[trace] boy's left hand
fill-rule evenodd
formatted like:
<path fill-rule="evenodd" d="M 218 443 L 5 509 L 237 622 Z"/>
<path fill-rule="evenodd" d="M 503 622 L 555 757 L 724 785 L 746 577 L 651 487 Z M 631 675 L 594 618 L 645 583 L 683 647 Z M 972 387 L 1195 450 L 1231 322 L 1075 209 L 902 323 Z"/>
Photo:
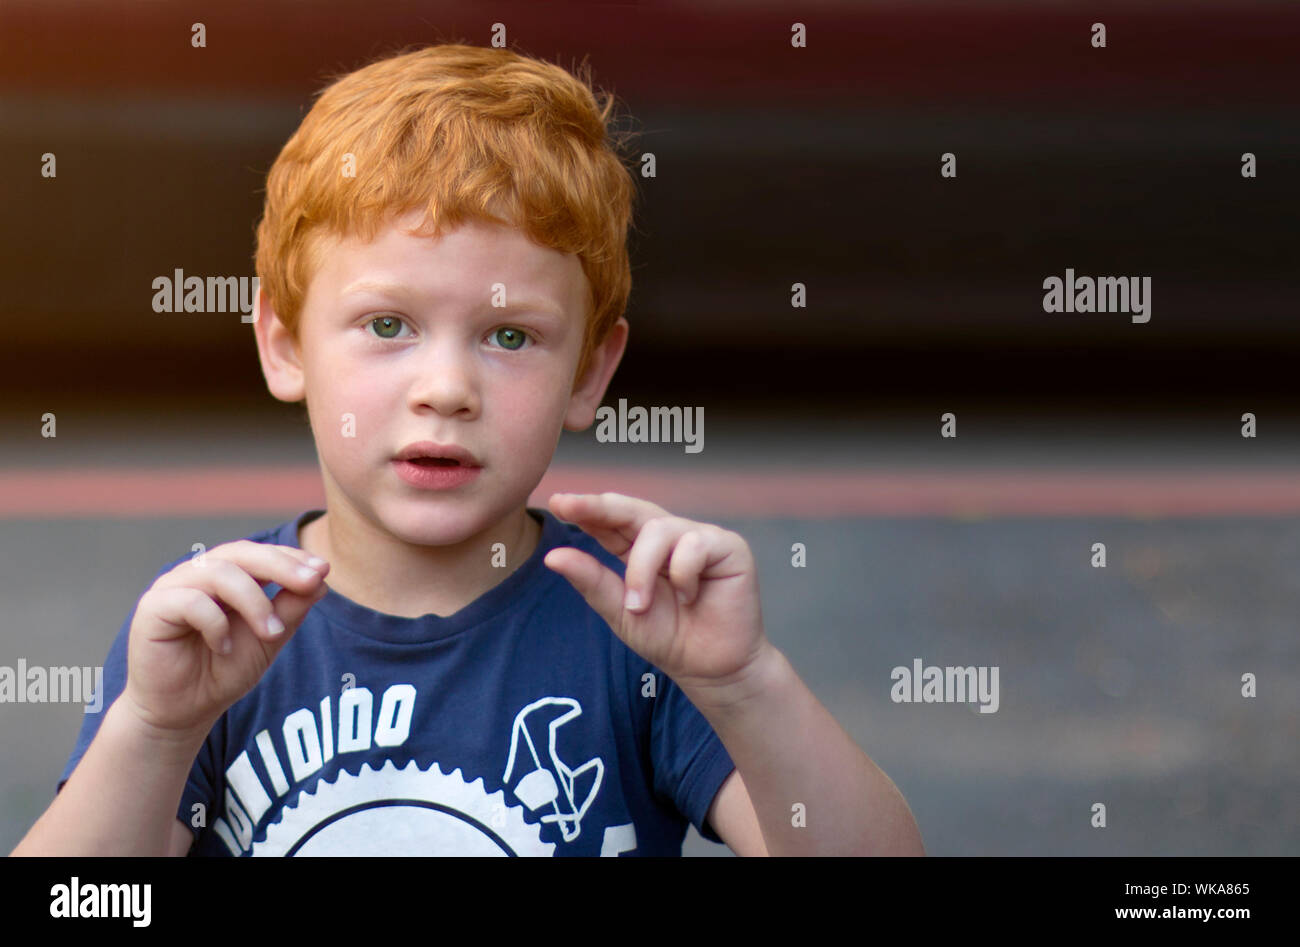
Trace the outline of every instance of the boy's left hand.
<path fill-rule="evenodd" d="M 745 540 L 738 533 L 673 515 L 651 502 L 614 493 L 594 495 L 553 494 L 548 505 L 554 514 L 579 526 L 625 563 L 625 581 L 591 555 L 569 546 L 548 551 L 543 563 L 566 578 L 631 649 L 664 672 L 685 690 L 695 686 L 720 699 L 756 671 L 772 646 L 764 634 L 753 557 Z"/>

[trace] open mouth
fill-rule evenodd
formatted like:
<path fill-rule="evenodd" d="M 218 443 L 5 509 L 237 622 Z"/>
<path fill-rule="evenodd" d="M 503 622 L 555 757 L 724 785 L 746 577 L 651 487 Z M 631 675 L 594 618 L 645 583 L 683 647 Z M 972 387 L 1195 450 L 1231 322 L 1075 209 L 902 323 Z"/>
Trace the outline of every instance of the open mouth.
<path fill-rule="evenodd" d="M 408 460 L 408 462 L 419 466 L 435 467 L 433 466 L 456 467 L 461 466 L 460 462 L 454 459 L 448 458 L 416 457 Z"/>

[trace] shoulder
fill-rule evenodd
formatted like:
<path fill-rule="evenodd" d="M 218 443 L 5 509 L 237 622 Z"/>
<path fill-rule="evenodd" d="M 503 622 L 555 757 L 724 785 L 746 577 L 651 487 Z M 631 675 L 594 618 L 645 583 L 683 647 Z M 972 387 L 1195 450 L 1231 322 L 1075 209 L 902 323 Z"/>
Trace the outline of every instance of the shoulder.
<path fill-rule="evenodd" d="M 263 528 L 243 536 L 232 539 L 224 539 L 210 545 L 197 542 L 192 543 L 189 549 L 171 559 L 158 568 L 154 577 L 150 582 L 150 586 L 165 574 L 185 562 L 218 546 L 237 541 L 296 545 L 296 528 L 297 518 L 279 524 Z"/>
<path fill-rule="evenodd" d="M 308 515 L 304 513 L 291 519 L 272 526 L 266 527 L 238 538 L 246 541 L 298 546 L 298 529 L 302 521 Z"/>

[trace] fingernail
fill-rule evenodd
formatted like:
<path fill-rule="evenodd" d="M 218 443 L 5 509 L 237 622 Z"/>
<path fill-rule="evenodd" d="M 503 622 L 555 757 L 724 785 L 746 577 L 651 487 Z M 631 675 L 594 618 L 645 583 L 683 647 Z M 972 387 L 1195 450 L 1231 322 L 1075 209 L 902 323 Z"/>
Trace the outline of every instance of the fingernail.
<path fill-rule="evenodd" d="M 225 638 L 221 643 L 220 647 L 222 655 L 227 655 L 231 653 L 233 649 L 233 641 L 229 638 Z"/>
<path fill-rule="evenodd" d="M 309 558 L 308 563 L 314 570 L 319 570 L 326 566 L 326 561 L 318 557 L 313 556 Z"/>
<path fill-rule="evenodd" d="M 626 596 L 625 603 L 626 609 L 635 611 L 641 607 L 641 596 L 639 592 L 635 590 L 629 590 Z"/>
<path fill-rule="evenodd" d="M 298 571 L 299 578 L 308 579 L 317 578 L 319 574 L 315 569 L 311 569 L 304 567 L 300 567 Z"/>
<path fill-rule="evenodd" d="M 280 635 L 285 629 L 283 622 L 274 614 L 267 620 L 267 629 L 270 635 Z"/>

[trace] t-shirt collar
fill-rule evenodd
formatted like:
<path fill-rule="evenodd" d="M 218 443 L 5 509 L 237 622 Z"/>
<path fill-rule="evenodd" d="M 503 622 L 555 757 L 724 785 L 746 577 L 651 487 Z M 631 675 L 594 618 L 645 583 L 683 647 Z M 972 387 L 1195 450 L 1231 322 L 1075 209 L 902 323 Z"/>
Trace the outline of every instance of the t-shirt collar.
<path fill-rule="evenodd" d="M 526 561 L 503 580 L 455 613 L 446 617 L 428 614 L 415 618 L 391 615 L 368 608 L 331 589 L 312 609 L 312 614 L 318 614 L 344 632 L 394 643 L 415 643 L 442 639 L 482 624 L 529 597 L 535 585 L 548 578 L 565 581 L 545 566 L 542 560 L 550 549 L 564 544 L 564 524 L 546 509 L 527 508 L 529 513 L 541 522 L 542 532 L 537 545 Z M 280 526 L 272 542 L 301 549 L 298 537 L 300 527 L 324 514 L 325 510 L 313 509 Z"/>

